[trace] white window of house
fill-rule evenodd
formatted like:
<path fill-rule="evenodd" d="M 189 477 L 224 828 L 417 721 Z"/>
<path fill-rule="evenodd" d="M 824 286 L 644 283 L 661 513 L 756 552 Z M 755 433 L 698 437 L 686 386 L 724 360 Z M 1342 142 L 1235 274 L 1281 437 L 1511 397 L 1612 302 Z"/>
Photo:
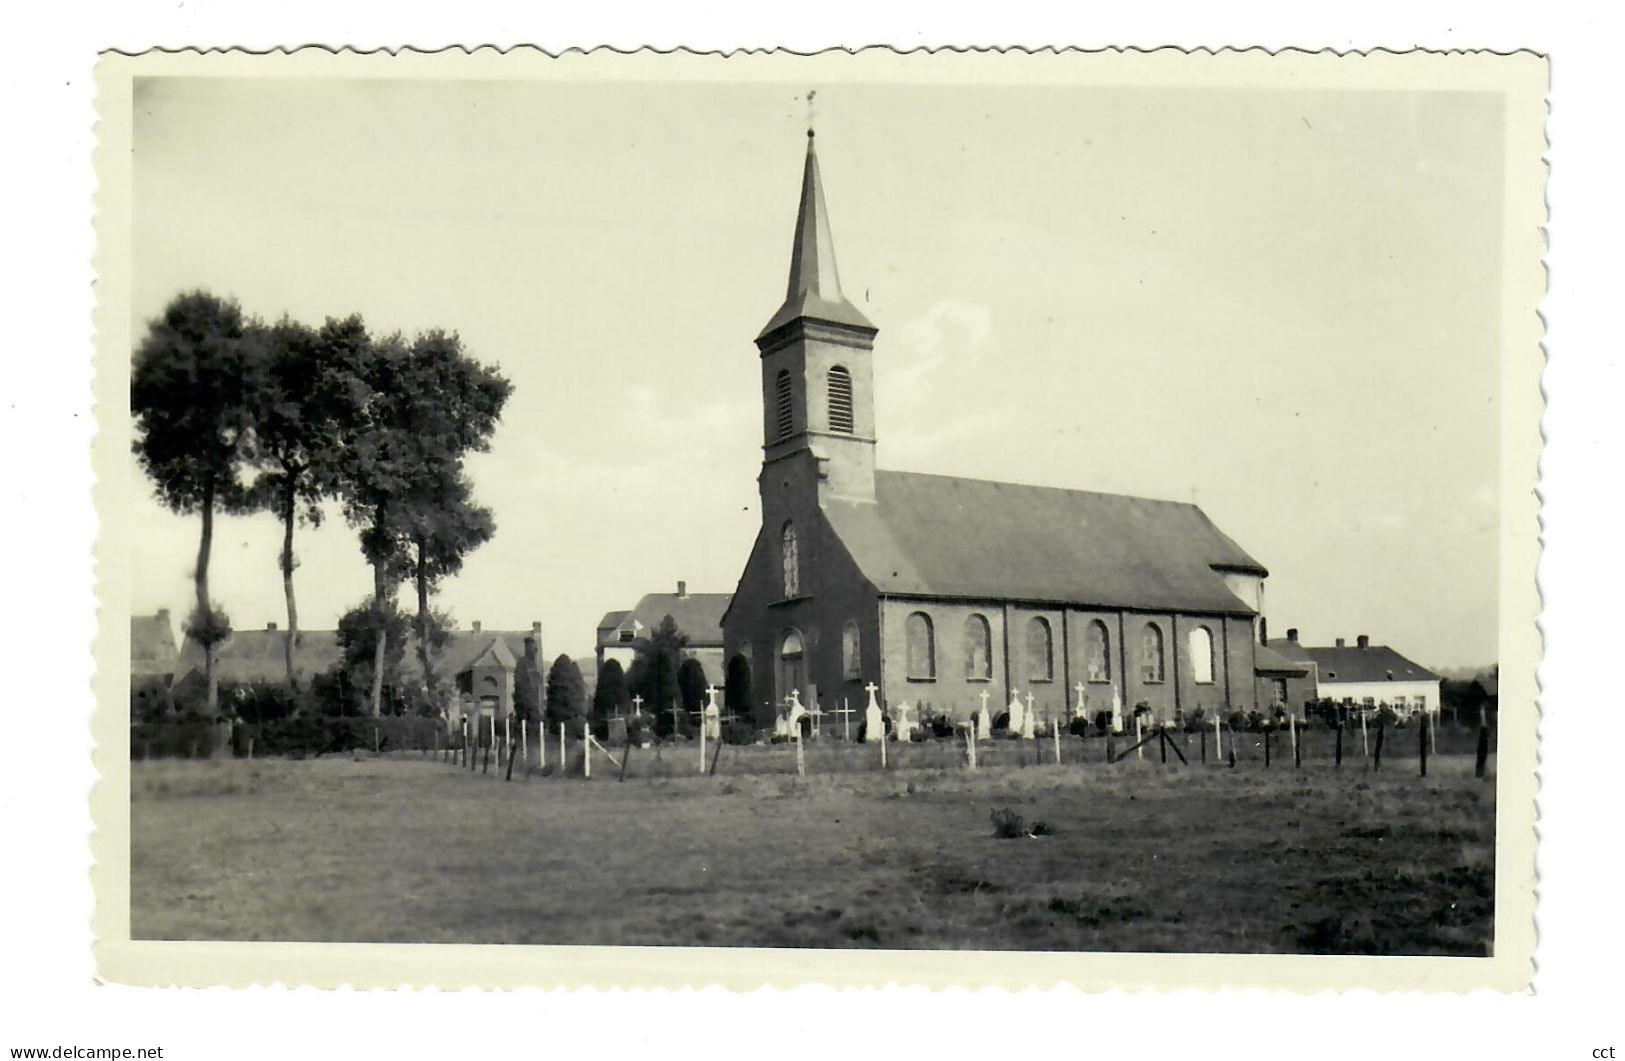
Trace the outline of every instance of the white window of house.
<path fill-rule="evenodd" d="M 967 618 L 964 635 L 965 675 L 969 681 L 991 681 L 991 630 L 987 619 L 979 614 L 972 614 Z"/>
<path fill-rule="evenodd" d="M 848 680 L 857 680 L 861 678 L 860 631 L 855 621 L 849 621 L 843 626 L 842 643 L 843 677 Z"/>
<path fill-rule="evenodd" d="M 1142 631 L 1141 654 L 1142 680 L 1147 683 L 1162 683 L 1165 677 L 1164 642 L 1162 631 L 1155 623 L 1147 623 Z"/>
<path fill-rule="evenodd" d="M 1198 627 L 1190 631 L 1189 644 L 1194 681 L 1198 684 L 1212 684 L 1214 680 L 1214 650 L 1212 634 L 1206 627 Z"/>
<path fill-rule="evenodd" d="M 781 552 L 783 593 L 785 598 L 797 597 L 800 593 L 799 574 L 799 551 L 797 534 L 793 523 L 785 522 L 781 532 Z"/>
<path fill-rule="evenodd" d="M 934 631 L 930 618 L 922 612 L 910 613 L 905 622 L 905 632 L 908 678 L 918 680 L 933 680 L 935 675 Z"/>
<path fill-rule="evenodd" d="M 1093 620 L 1088 626 L 1085 631 L 1087 676 L 1090 682 L 1110 682 L 1111 676 L 1109 634 L 1104 623 L 1099 620 Z"/>
<path fill-rule="evenodd" d="M 1408 698 L 1405 696 L 1394 696 L 1393 705 L 1396 711 L 1402 713 L 1406 712 L 1408 708 Z"/>

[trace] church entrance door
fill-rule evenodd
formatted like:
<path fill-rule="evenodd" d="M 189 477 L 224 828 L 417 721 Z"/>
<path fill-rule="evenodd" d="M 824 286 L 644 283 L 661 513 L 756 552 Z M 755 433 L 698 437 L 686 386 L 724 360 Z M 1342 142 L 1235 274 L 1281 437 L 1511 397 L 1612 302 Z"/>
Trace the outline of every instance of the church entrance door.
<path fill-rule="evenodd" d="M 782 705 L 788 700 L 792 691 L 801 691 L 802 703 L 806 702 L 806 673 L 803 641 L 799 632 L 793 629 L 783 634 L 778 655 L 775 695 L 777 703 Z"/>

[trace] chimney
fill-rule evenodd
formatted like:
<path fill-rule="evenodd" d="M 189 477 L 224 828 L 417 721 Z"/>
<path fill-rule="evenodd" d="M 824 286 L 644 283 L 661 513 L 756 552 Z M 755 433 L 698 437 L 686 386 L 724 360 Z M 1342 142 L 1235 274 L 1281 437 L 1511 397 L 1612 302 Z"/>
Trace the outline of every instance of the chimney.
<path fill-rule="evenodd" d="M 481 633 L 482 625 L 481 621 L 475 619 L 471 624 L 471 632 L 476 635 Z"/>
<path fill-rule="evenodd" d="M 1298 628 L 1289 628 L 1286 634 L 1287 640 L 1292 643 L 1297 643 L 1299 638 L 1299 633 Z"/>
<path fill-rule="evenodd" d="M 1369 639 L 1368 635 L 1362 634 L 1357 636 L 1357 647 L 1363 650 L 1369 648 Z"/>
<path fill-rule="evenodd" d="M 162 607 L 156 611 L 156 618 L 164 623 L 168 623 L 170 620 L 170 609 L 166 607 Z"/>
<path fill-rule="evenodd" d="M 1345 647 L 1345 639 L 1340 637 L 1335 640 L 1335 646 L 1340 649 Z"/>
<path fill-rule="evenodd" d="M 677 596 L 680 598 L 684 598 L 688 597 L 686 580 L 678 580 L 677 585 Z"/>
<path fill-rule="evenodd" d="M 540 621 L 533 621 L 531 625 L 531 634 L 540 642 L 542 630 L 542 625 Z"/>
<path fill-rule="evenodd" d="M 271 621 L 266 623 L 265 628 L 267 632 L 276 632 L 278 628 L 278 623 Z"/>

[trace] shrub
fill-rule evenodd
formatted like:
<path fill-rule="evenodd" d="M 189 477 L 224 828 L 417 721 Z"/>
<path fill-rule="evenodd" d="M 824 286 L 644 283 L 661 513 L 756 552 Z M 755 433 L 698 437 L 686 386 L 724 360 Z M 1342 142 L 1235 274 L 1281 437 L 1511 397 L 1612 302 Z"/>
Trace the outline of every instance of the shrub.
<path fill-rule="evenodd" d="M 1082 717 L 1078 717 L 1071 720 L 1067 728 L 1067 732 L 1072 735 L 1083 737 L 1089 736 L 1091 725 L 1090 721 Z"/>
<path fill-rule="evenodd" d="M 758 736 L 757 732 L 753 726 L 741 720 L 735 720 L 721 726 L 721 738 L 724 743 L 731 745 L 747 745 L 756 743 Z"/>
<path fill-rule="evenodd" d="M 990 820 L 992 824 L 994 837 L 1004 839 L 1021 837 L 1028 834 L 1023 816 L 1014 810 L 1007 808 L 1001 808 L 990 811 Z"/>

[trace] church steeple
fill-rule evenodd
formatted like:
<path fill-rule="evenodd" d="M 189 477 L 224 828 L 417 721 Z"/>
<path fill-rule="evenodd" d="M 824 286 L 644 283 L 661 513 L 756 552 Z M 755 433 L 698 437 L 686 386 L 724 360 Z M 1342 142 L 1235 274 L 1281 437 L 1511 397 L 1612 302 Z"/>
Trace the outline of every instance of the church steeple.
<path fill-rule="evenodd" d="M 813 136 L 810 129 L 785 300 L 755 341 L 761 355 L 764 441 L 763 514 L 777 511 L 784 493 L 799 484 L 807 498 L 873 501 L 875 433 L 872 352 L 877 329 L 841 292 Z"/>
<path fill-rule="evenodd" d="M 798 213 L 794 235 L 786 299 L 759 335 L 762 339 L 795 319 L 810 318 L 873 331 L 875 327 L 841 292 L 831 233 L 816 153 L 814 131 L 809 129 Z"/>

